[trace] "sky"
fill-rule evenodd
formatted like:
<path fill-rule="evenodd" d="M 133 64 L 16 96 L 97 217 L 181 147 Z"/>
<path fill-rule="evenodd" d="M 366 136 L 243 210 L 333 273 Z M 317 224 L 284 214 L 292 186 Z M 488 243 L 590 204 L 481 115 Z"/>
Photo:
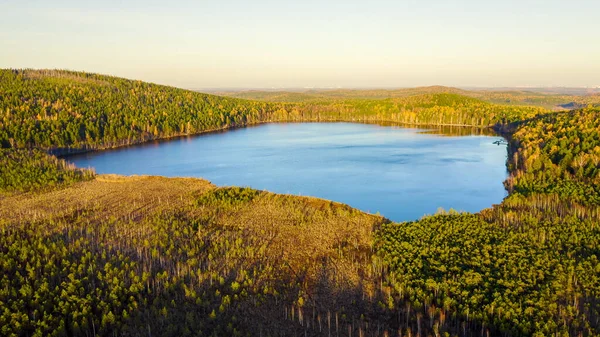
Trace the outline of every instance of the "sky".
<path fill-rule="evenodd" d="M 468 87 L 561 86 L 600 86 L 600 0 L 413 0 L 330 1 L 244 0 L 195 1 L 113 0 L 94 1 L 78 0 L 0 0 L 0 68 L 59 68 L 100 73 L 193 89 L 214 88 L 271 88 L 340 87 L 344 88 L 405 87 L 440 85 Z"/>

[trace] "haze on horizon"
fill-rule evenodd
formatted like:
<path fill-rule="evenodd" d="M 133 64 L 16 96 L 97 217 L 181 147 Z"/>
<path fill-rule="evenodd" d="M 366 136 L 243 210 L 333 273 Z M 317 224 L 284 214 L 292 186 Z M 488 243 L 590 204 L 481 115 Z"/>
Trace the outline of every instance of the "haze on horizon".
<path fill-rule="evenodd" d="M 600 86 L 600 46 L 598 42 L 600 2 L 596 0 L 562 0 L 446 1 L 442 0 L 408 1 L 299 1 L 273 0 L 174 1 L 134 0 L 130 1 L 18 0 L 1 0 L 0 11 L 4 14 L 0 24 L 0 68 L 60 68 L 102 73 L 189 88 L 348 87 L 408 87 L 430 85 L 497 87 L 532 86 Z"/>

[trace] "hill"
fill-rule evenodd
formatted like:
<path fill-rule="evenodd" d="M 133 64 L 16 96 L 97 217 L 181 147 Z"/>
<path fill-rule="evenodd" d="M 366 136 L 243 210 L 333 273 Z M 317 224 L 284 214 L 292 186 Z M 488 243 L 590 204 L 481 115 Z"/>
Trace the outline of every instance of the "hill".
<path fill-rule="evenodd" d="M 249 124 L 265 120 L 277 109 L 275 105 L 207 95 L 175 88 L 108 76 L 68 71 L 38 70 L 0 70 L 0 111 L 3 115 L 0 124 L 0 144 L 4 147 L 35 147 L 47 149 L 71 148 L 80 150 L 99 149 L 132 144 L 160 138 L 172 137 Z"/>

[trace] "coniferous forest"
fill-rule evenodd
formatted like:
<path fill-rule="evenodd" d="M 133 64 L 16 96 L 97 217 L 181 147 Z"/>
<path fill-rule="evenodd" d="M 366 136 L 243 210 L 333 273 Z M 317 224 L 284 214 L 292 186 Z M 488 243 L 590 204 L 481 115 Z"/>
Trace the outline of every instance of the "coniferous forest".
<path fill-rule="evenodd" d="M 266 93 L 244 98 L 223 97 L 108 76 L 59 70 L 0 70 L 0 336 L 488 336 L 600 336 L 600 110 L 589 97 L 576 99 L 587 107 L 555 112 L 543 104 L 524 105 L 538 98 L 514 93 L 470 93 L 448 88 L 428 88 L 379 97 L 373 92 L 310 95 L 286 94 L 279 100 Z M 202 179 L 103 175 L 67 164 L 60 156 L 74 152 L 95 151 L 153 140 L 263 123 L 290 121 L 394 122 L 415 125 L 450 125 L 494 129 L 508 140 L 508 195 L 502 202 L 476 214 L 445 212 L 406 223 L 393 223 L 381 216 L 368 214 L 336 202 L 235 187 L 217 187 Z"/>

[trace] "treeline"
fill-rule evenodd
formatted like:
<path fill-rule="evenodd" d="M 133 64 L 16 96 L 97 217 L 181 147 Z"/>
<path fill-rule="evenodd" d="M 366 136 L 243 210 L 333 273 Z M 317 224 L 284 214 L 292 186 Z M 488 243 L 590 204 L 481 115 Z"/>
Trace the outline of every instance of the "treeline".
<path fill-rule="evenodd" d="M 154 139 L 199 133 L 205 131 L 245 125 L 268 120 L 280 108 L 272 104 L 218 97 L 170 87 L 106 76 L 78 72 L 33 70 L 0 70 L 0 146 L 5 147 L 36 147 L 46 149 L 98 149 L 137 143 Z"/>
<path fill-rule="evenodd" d="M 489 126 L 532 117 L 544 112 L 541 108 L 499 106 L 456 94 L 446 93 L 431 93 L 385 100 L 350 99 L 341 101 L 329 100 L 306 103 L 270 103 L 215 96 L 164 86 L 114 77 L 78 72 L 51 70 L 0 70 L 0 146 L 4 148 L 39 148 L 49 150 L 59 155 L 71 152 L 93 150 L 133 144 L 155 139 L 194 134 L 214 130 L 272 121 L 384 121 L 417 124 Z"/>
<path fill-rule="evenodd" d="M 338 101 L 330 100 L 300 104 L 292 110 L 291 115 L 301 121 L 307 114 L 310 118 L 324 120 L 338 120 L 364 122 L 375 121 L 381 121 L 394 122 L 415 125 L 444 125 L 489 127 L 499 124 L 504 124 L 530 118 L 547 113 L 545 109 L 537 107 L 515 106 L 504 106 L 487 103 L 480 100 L 457 94 L 447 93 L 436 93 L 381 100 L 369 100 L 359 99 Z"/>

